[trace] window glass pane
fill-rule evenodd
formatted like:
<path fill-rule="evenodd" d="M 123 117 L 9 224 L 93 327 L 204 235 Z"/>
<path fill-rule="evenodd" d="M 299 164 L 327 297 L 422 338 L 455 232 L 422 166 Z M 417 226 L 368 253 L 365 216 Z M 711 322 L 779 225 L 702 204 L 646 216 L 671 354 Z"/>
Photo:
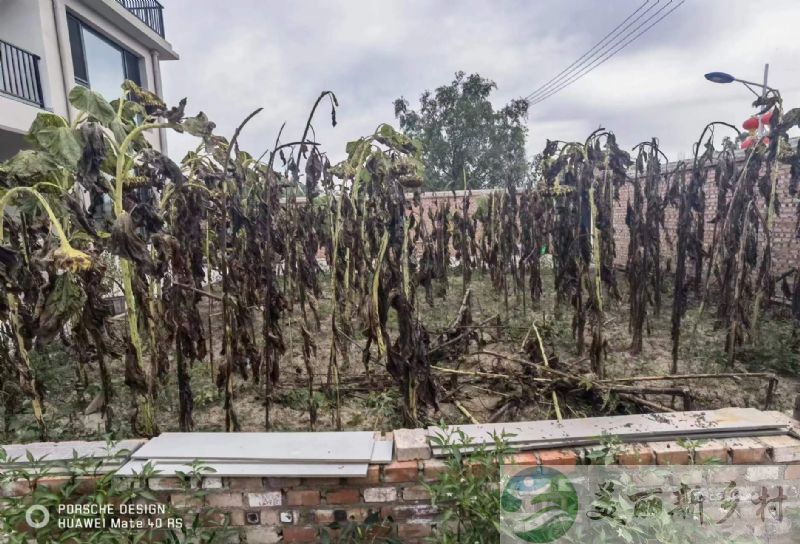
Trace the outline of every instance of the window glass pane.
<path fill-rule="evenodd" d="M 125 60 L 126 74 L 126 78 L 134 82 L 141 87 L 141 79 L 139 69 L 139 58 L 131 53 L 125 50 L 124 54 Z"/>
<path fill-rule="evenodd" d="M 125 78 L 123 59 L 123 55 L 120 50 L 85 28 L 83 28 L 82 36 L 84 43 L 85 55 L 88 72 L 88 78 L 91 89 L 100 93 L 109 101 L 116 99 L 121 95 L 121 85 Z"/>
<path fill-rule="evenodd" d="M 83 46 L 80 23 L 73 16 L 67 16 L 71 53 L 75 78 L 81 83 L 86 84 L 88 83 L 87 71 L 83 53 Z"/>

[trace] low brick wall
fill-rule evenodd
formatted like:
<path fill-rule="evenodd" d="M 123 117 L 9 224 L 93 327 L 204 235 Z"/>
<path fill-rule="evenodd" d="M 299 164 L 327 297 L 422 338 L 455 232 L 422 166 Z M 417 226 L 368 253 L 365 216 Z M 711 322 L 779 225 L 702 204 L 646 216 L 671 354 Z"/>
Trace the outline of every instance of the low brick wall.
<path fill-rule="evenodd" d="M 395 520 L 398 539 L 408 543 L 422 543 L 437 527 L 437 513 L 422 482 L 434 482 L 445 469 L 445 462 L 431 457 L 424 429 L 394 431 L 395 449 L 392 463 L 383 465 L 370 465 L 366 477 L 340 478 L 204 477 L 200 485 L 206 494 L 200 500 L 189 495 L 177 477 L 152 477 L 147 482 L 157 499 L 193 511 L 205 507 L 212 507 L 228 518 L 232 529 L 231 542 L 262 543 L 319 542 L 321 533 L 334 521 L 363 520 L 373 511 Z M 770 412 L 777 421 L 784 421 L 791 426 L 794 436 L 750 437 L 703 441 L 691 451 L 674 441 L 628 443 L 621 446 L 616 455 L 616 463 L 626 465 L 674 465 L 699 464 L 715 459 L 724 464 L 772 464 L 791 465 L 784 470 L 784 479 L 800 481 L 800 438 L 800 423 L 779 412 Z M 592 448 L 545 449 L 514 454 L 512 464 L 557 466 L 562 472 L 586 463 Z M 26 495 L 30 489 L 28 482 L 16 482 L 2 488 L 2 495 Z M 49 476 L 32 484 L 57 489 L 68 481 L 66 477 Z M 94 484 L 90 477 L 79 484 L 87 490 Z"/>
<path fill-rule="evenodd" d="M 386 466 L 372 465 L 366 478 L 340 479 L 207 478 L 203 485 L 211 490 L 206 503 L 230 512 L 232 525 L 240 526 L 247 543 L 304 542 L 318 542 L 319 530 L 336 520 L 354 519 L 363 520 L 371 512 L 379 510 L 383 517 L 391 517 L 397 524 L 398 537 L 404 542 L 419 543 L 432 533 L 437 522 L 437 510 L 432 506 L 422 482 L 435 480 L 444 469 L 444 461 L 428 458 L 393 462 Z M 798 463 L 785 472 L 785 479 L 800 479 L 800 440 L 786 436 L 755 438 L 746 437 L 724 441 L 708 440 L 693 451 L 695 464 L 714 458 L 728 464 L 779 464 Z M 690 463 L 692 453 L 675 442 L 644 442 L 624 446 L 617 459 L 620 465 L 685 465 Z M 556 466 L 562 471 L 585 461 L 587 451 L 583 449 L 558 449 L 519 453 L 513 456 L 513 464 Z M 177 480 L 158 479 L 150 483 L 154 489 L 169 491 L 171 486 L 178 486 Z M 180 500 L 180 494 L 171 496 L 172 501 Z"/>

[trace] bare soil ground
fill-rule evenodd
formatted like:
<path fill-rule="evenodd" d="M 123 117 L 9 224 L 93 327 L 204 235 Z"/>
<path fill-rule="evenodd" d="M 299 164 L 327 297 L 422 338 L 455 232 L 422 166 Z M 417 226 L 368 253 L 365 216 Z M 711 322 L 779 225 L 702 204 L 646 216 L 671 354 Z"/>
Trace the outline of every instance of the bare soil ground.
<path fill-rule="evenodd" d="M 537 382 L 524 377 L 520 347 L 533 318 L 555 347 L 554 367 L 575 377 L 589 376 L 588 358 L 578 355 L 571 331 L 572 307 L 554 308 L 552 277 L 545 277 L 545 299 L 534 305 L 510 292 L 507 307 L 505 293 L 494 290 L 488 278 L 476 273 L 471 284 L 473 319 L 476 323 L 497 316 L 480 334 L 486 345 L 471 347 L 471 354 L 443 365 L 462 374 L 433 370 L 441 386 L 441 411 L 426 414 L 430 422 L 468 423 L 467 413 L 479 421 L 535 420 L 556 418 L 551 395 L 540 395 Z M 796 334 L 786 308 L 774 307 L 768 310 L 753 346 L 741 349 L 732 368 L 727 368 L 724 350 L 725 332 L 714 317 L 713 303 L 700 320 L 695 300 L 684 321 L 678 371 L 682 374 L 775 371 L 779 377 L 773 408 L 790 413 L 797 390 L 800 365 Z M 607 378 L 668 375 L 671 361 L 670 314 L 671 292 L 664 293 L 665 306 L 658 317 L 651 315 L 642 353 L 634 357 L 629 351 L 628 308 L 624 275 L 619 276 L 622 301 L 607 300 L 605 330 L 608 341 Z M 94 378 L 86 391 L 77 385 L 74 360 L 63 349 L 39 350 L 35 362 L 47 388 L 47 419 L 55 439 L 98 438 L 105 436 L 99 414 L 84 415 L 85 409 L 99 390 Z M 350 364 L 341 367 L 341 415 L 344 429 L 390 429 L 402 426 L 398 388 L 383 367 L 374 362 L 368 380 L 361 362 L 362 338 L 352 338 Z M 299 308 L 286 318 L 284 333 L 288 349 L 281 362 L 281 381 L 275 391 L 271 418 L 275 430 L 308 430 L 308 395 L 299 326 Z M 768 383 L 761 378 L 727 379 L 716 378 L 675 382 L 691 389 L 694 409 L 712 409 L 727 406 L 763 407 Z M 217 431 L 225 429 L 221 393 L 214 384 L 211 358 L 193 363 L 191 371 L 196 431 Z M 333 429 L 333 395 L 325 393 L 328 369 L 330 298 L 319 300 L 323 329 L 314 336 L 317 343 L 314 396 L 319 415 L 317 430 Z M 243 431 L 264 430 L 265 395 L 263 385 L 236 376 L 234 405 Z M 558 395 L 564 418 L 639 411 L 638 407 L 611 396 L 593 400 L 578 388 Z M 436 298 L 432 307 L 425 304 L 422 290 L 419 294 L 420 317 L 432 335 L 445 329 L 458 312 L 463 295 L 460 274 L 452 276 L 445 298 Z M 115 436 L 130 436 L 131 399 L 123 382 L 124 370 L 121 361 L 113 361 Z M 177 430 L 177 390 L 173 368 L 157 399 L 157 420 L 161 431 Z M 36 431 L 27 401 L 21 414 L 7 418 L 3 442 L 35 440 Z M 222 361 L 220 307 L 218 302 L 203 306 L 204 313 L 211 312 L 215 370 Z M 673 399 L 666 395 L 649 395 L 647 400 L 671 407 Z M 481 375 L 475 373 L 505 375 L 511 378 Z M 670 386 L 669 380 L 656 385 Z"/>

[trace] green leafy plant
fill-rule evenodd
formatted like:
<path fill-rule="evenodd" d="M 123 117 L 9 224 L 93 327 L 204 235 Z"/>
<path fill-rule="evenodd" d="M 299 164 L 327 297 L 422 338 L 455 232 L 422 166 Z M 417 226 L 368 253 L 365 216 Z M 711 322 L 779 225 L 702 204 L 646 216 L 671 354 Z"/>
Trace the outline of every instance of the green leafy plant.
<path fill-rule="evenodd" d="M 697 449 L 708 441 L 704 440 L 700 440 L 685 438 L 679 438 L 676 443 L 687 450 L 689 454 L 689 463 L 692 465 L 697 464 Z M 716 465 L 725 464 L 722 459 L 716 457 L 712 457 L 703 461 L 703 465 Z"/>
<path fill-rule="evenodd" d="M 422 482 L 431 497 L 432 504 L 440 510 L 437 526 L 429 542 L 441 544 L 450 544 L 466 542 L 498 543 L 505 528 L 500 522 L 501 510 L 501 489 L 504 482 L 502 467 L 508 460 L 512 450 L 506 441 L 514 435 L 506 433 L 492 435 L 492 443 L 474 444 L 471 438 L 461 430 L 442 426 L 440 431 L 430 438 L 431 445 L 445 449 L 445 469 L 434 482 Z"/>
<path fill-rule="evenodd" d="M 617 461 L 617 455 L 622 449 L 622 443 L 618 437 L 606 433 L 601 436 L 600 442 L 600 446 L 592 449 L 585 454 L 584 461 L 589 465 L 614 465 Z"/>

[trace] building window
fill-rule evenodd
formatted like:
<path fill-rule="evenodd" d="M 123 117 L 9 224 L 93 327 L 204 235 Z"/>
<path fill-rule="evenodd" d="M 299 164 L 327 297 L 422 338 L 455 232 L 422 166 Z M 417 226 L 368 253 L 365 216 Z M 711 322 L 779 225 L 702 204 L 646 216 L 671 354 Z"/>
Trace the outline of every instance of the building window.
<path fill-rule="evenodd" d="M 125 79 L 129 79 L 141 86 L 141 80 L 139 66 L 139 57 L 93 30 L 73 15 L 67 14 L 68 25 L 74 73 L 76 82 L 97 91 L 109 100 L 116 99 L 121 93 L 121 84 Z"/>

